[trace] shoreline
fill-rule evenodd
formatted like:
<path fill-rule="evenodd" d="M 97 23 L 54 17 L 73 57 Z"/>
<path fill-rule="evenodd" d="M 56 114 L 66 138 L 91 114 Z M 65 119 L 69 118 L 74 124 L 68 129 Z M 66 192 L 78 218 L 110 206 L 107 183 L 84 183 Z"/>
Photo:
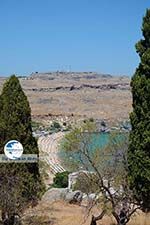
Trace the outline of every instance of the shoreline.
<path fill-rule="evenodd" d="M 64 137 L 65 133 L 63 132 L 57 132 L 59 133 L 54 133 L 50 135 L 44 136 L 39 137 L 38 141 L 38 145 L 40 154 L 40 160 L 47 163 L 48 169 L 46 169 L 46 171 L 48 175 L 48 180 L 52 181 L 53 178 L 56 173 L 65 171 L 61 164 L 61 161 L 58 155 L 58 148 L 60 140 Z"/>

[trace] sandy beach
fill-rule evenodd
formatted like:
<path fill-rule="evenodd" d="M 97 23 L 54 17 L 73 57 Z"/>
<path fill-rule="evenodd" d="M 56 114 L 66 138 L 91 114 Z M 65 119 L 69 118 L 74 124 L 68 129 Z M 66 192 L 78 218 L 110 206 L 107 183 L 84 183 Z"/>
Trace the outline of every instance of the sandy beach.
<path fill-rule="evenodd" d="M 50 135 L 44 136 L 39 137 L 38 141 L 38 145 L 40 154 L 40 160 L 44 162 L 48 165 L 47 172 L 49 179 L 48 177 L 48 182 L 51 183 L 53 178 L 56 173 L 65 171 L 65 170 L 61 165 L 60 158 L 59 160 L 58 154 L 58 150 L 60 141 L 64 136 L 64 132 L 57 132 L 59 133 L 54 133 Z"/>

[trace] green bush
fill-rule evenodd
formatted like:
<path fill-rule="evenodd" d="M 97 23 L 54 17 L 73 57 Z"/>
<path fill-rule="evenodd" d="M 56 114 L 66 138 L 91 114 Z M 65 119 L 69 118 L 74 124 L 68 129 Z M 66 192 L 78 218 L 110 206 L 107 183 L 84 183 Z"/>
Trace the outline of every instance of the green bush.
<path fill-rule="evenodd" d="M 54 121 L 53 122 L 51 125 L 50 130 L 55 132 L 60 131 L 62 127 L 61 126 L 59 123 L 60 122 Z"/>
<path fill-rule="evenodd" d="M 35 131 L 41 128 L 39 127 L 42 127 L 42 124 L 38 122 L 34 121 L 31 122 L 32 128 L 32 130 Z"/>
<path fill-rule="evenodd" d="M 68 187 L 68 178 L 69 172 L 68 171 L 64 171 L 66 172 L 57 173 L 54 178 L 53 181 L 53 185 L 51 186 L 58 188 L 64 188 Z"/>
<path fill-rule="evenodd" d="M 90 122 L 94 122 L 94 118 L 91 117 L 89 120 Z"/>

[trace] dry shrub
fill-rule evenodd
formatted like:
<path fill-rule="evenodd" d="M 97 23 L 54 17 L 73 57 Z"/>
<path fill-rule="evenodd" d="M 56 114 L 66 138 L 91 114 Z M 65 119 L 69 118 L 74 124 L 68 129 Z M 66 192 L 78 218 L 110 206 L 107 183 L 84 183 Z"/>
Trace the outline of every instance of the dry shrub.
<path fill-rule="evenodd" d="M 54 223 L 52 219 L 50 221 L 50 218 L 44 215 L 42 216 L 38 216 L 34 215 L 36 216 L 31 216 L 25 219 L 25 222 L 24 220 L 23 225 L 53 225 Z"/>

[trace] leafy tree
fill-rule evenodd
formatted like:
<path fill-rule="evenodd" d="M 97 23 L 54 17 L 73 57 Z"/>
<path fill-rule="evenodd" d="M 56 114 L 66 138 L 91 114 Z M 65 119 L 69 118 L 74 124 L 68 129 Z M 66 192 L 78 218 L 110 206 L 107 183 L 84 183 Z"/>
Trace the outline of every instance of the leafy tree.
<path fill-rule="evenodd" d="M 51 186 L 58 188 L 64 188 L 68 187 L 68 178 L 69 172 L 67 171 L 63 171 L 65 172 L 58 173 L 56 174 L 53 180 L 53 185 Z"/>
<path fill-rule="evenodd" d="M 142 206 L 145 211 L 150 211 L 150 10 L 147 10 L 144 19 L 143 17 L 142 32 L 144 38 L 136 44 L 136 50 L 140 57 L 140 63 L 133 77 L 131 82 L 133 101 L 133 111 L 130 115 L 131 124 L 132 126 L 132 130 L 130 133 L 130 141 L 128 155 L 129 169 L 129 173 L 130 183 L 133 190 L 136 198 Z"/>
<path fill-rule="evenodd" d="M 103 218 L 106 213 L 112 214 L 116 221 L 118 225 L 124 225 L 128 223 L 131 217 L 140 206 L 136 202 L 133 197 L 133 193 L 129 186 L 127 174 L 127 160 L 128 138 L 127 134 L 122 135 L 117 133 L 112 133 L 108 142 L 105 147 L 96 146 L 96 144 L 93 149 L 95 141 L 93 134 L 97 126 L 90 122 L 85 123 L 80 127 L 74 128 L 70 133 L 66 134 L 61 147 L 68 155 L 66 163 L 70 166 L 73 165 L 73 169 L 79 170 L 80 175 L 74 188 L 78 188 L 84 192 L 90 195 L 94 190 L 95 196 L 89 203 L 89 211 L 94 205 L 98 205 L 102 210 L 99 216 L 93 216 L 92 218 L 91 225 L 96 225 L 97 221 Z"/>
<path fill-rule="evenodd" d="M 17 77 L 13 74 L 6 82 L 3 87 L 2 93 L 0 96 L 0 154 L 4 154 L 4 145 L 10 140 L 18 140 L 23 146 L 24 150 L 24 154 L 38 154 L 38 149 L 36 139 L 32 136 L 31 117 L 31 111 L 28 100 L 23 91 Z M 7 219 L 9 220 L 17 211 L 17 213 L 21 212 L 25 205 L 29 204 L 29 202 L 37 200 L 40 196 L 40 194 L 44 188 L 41 179 L 39 171 L 39 166 L 38 162 L 32 163 L 14 163 L 0 163 L 0 194 L 1 198 L 0 207 L 2 211 L 3 221 Z M 7 191 L 4 191 L 5 187 Z M 9 204 L 13 202 L 15 204 Z"/>

